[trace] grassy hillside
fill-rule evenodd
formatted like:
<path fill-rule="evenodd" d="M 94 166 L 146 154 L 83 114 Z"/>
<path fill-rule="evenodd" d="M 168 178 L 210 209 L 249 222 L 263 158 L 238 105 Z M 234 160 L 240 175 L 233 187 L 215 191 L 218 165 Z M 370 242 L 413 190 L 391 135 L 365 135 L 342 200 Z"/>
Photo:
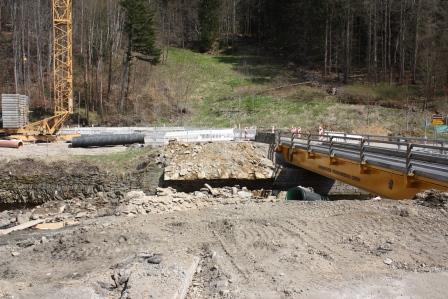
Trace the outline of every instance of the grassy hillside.
<path fill-rule="evenodd" d="M 176 118 L 162 119 L 159 123 L 204 127 L 215 127 L 254 126 L 268 128 L 272 126 L 281 127 L 301 126 L 306 129 L 314 130 L 321 124 L 330 129 L 377 134 L 397 133 L 404 132 L 422 133 L 425 114 L 421 112 L 420 104 L 411 99 L 418 97 L 418 90 L 414 88 L 391 86 L 384 84 L 373 86 L 356 84 L 340 87 L 338 96 L 329 96 L 325 89 L 328 85 L 311 84 L 275 89 L 280 86 L 287 86 L 294 83 L 309 81 L 308 77 L 317 77 L 298 68 L 262 56 L 252 55 L 231 55 L 213 56 L 180 49 L 170 49 L 167 64 L 156 67 L 153 71 L 153 84 L 167 86 L 175 103 L 183 113 L 178 113 Z"/>

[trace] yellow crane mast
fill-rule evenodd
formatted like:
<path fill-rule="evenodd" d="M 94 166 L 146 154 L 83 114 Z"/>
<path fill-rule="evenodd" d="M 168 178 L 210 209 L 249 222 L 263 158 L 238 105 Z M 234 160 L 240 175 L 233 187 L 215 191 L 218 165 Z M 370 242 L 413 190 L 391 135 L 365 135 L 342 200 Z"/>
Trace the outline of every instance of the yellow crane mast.
<path fill-rule="evenodd" d="M 55 105 L 54 110 L 55 116 L 60 115 L 73 113 L 73 56 L 72 51 L 73 47 L 72 36 L 72 0 L 53 0 L 53 30 L 54 42 L 53 46 L 54 64 L 54 97 Z"/>
<path fill-rule="evenodd" d="M 54 136 L 73 112 L 73 57 L 72 4 L 72 0 L 52 0 L 53 32 L 53 61 L 54 107 L 54 112 L 53 116 L 30 124 L 22 128 L 14 129 L 6 129 L 2 131 L 8 135 L 18 135 L 17 137 L 24 139 L 39 139 L 43 137 L 48 140 L 49 136 Z"/>

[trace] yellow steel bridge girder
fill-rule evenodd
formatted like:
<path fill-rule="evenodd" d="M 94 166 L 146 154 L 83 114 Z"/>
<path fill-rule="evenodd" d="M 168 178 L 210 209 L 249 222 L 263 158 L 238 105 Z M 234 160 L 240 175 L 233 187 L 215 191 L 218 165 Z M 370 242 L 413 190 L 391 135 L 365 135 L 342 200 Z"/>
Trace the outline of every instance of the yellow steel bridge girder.
<path fill-rule="evenodd" d="M 381 196 L 387 198 L 399 200 L 411 199 L 418 193 L 430 189 L 437 189 L 443 191 L 448 191 L 448 183 L 425 177 L 415 175 L 411 176 L 401 172 L 365 163 L 363 164 L 346 159 L 314 152 L 310 153 L 303 149 L 296 148 L 292 149 L 284 145 L 278 145 L 275 151 L 281 154 L 286 161 L 294 165 L 335 180 L 337 180 Z"/>

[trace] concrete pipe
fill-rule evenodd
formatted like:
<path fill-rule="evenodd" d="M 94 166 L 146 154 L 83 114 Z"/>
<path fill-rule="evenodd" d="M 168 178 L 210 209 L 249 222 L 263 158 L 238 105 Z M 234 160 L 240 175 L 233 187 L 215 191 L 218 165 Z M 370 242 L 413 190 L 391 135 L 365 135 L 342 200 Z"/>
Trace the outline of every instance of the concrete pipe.
<path fill-rule="evenodd" d="M 23 142 L 20 140 L 0 140 L 0 148 L 11 148 L 18 149 L 23 146 Z"/>
<path fill-rule="evenodd" d="M 292 200 L 305 201 L 320 201 L 327 200 L 327 198 L 308 189 L 303 187 L 299 187 L 291 189 L 287 193 L 287 197 L 286 199 L 290 201 Z"/>
<path fill-rule="evenodd" d="M 109 135 L 97 135 L 85 136 L 77 137 L 73 138 L 71 147 L 76 148 L 99 147 L 109 146 L 123 145 L 138 144 L 145 144 L 144 135 L 140 134 L 111 134 Z"/>

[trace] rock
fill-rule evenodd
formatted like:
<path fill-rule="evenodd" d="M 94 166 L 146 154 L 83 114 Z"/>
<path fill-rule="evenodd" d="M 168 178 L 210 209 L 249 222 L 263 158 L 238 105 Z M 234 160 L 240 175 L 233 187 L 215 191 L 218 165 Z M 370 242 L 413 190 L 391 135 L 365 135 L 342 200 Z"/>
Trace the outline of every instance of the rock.
<path fill-rule="evenodd" d="M 255 178 L 258 179 L 264 179 L 266 178 L 265 174 L 264 174 L 261 172 L 255 172 Z"/>
<path fill-rule="evenodd" d="M 160 264 L 162 262 L 162 258 L 161 255 L 156 254 L 146 259 L 147 262 L 151 264 Z"/>
<path fill-rule="evenodd" d="M 19 252 L 13 251 L 12 250 L 11 255 L 14 257 L 18 256 L 21 254 Z"/>
<path fill-rule="evenodd" d="M 132 200 L 138 198 L 144 197 L 145 195 L 143 191 L 130 191 L 132 192 L 128 192 L 125 196 L 125 200 Z"/>
<path fill-rule="evenodd" d="M 76 214 L 75 217 L 76 218 L 82 218 L 87 217 L 87 212 L 80 212 Z"/>
<path fill-rule="evenodd" d="M 11 223 L 10 219 L 4 219 L 0 218 L 0 228 L 10 225 Z"/>
<path fill-rule="evenodd" d="M 242 198 L 247 199 L 252 197 L 252 193 L 248 191 L 241 191 L 237 192 L 238 196 Z"/>
<path fill-rule="evenodd" d="M 389 265 L 391 265 L 393 262 L 393 260 L 389 258 L 386 258 L 383 260 L 384 264 Z"/>
<path fill-rule="evenodd" d="M 377 249 L 378 252 L 382 254 L 392 251 L 392 247 L 390 243 L 386 242 L 385 244 L 380 245 Z"/>
<path fill-rule="evenodd" d="M 16 217 L 16 221 L 18 224 L 22 224 L 28 222 L 30 220 L 31 216 L 32 213 L 30 212 L 21 212 L 23 213 L 19 213 Z"/>
<path fill-rule="evenodd" d="M 113 282 L 114 280 L 115 286 L 116 288 L 120 289 L 127 284 L 128 281 L 131 274 L 131 270 L 129 269 L 122 269 L 115 271 L 113 275 L 112 276 Z"/>
<path fill-rule="evenodd" d="M 216 191 L 208 184 L 204 184 L 204 185 L 210 193 L 211 194 L 214 196 L 217 195 Z"/>
<path fill-rule="evenodd" d="M 414 207 L 406 206 L 395 206 L 392 208 L 392 212 L 397 215 L 403 217 L 418 216 L 418 211 Z"/>

